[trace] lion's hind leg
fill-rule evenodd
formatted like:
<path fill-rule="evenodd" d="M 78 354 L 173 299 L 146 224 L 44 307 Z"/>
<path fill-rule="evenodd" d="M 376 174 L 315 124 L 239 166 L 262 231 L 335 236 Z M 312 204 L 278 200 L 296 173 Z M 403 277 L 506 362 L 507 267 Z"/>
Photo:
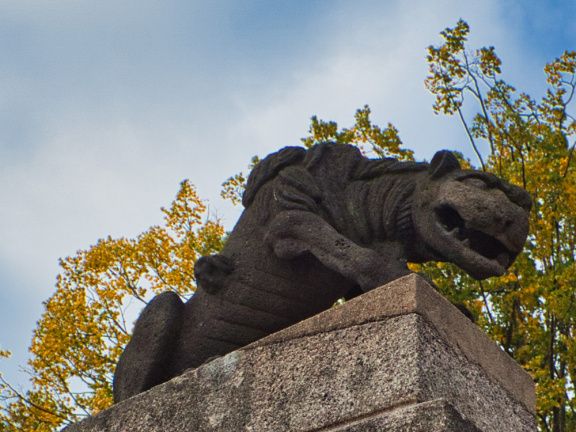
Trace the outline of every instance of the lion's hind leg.
<path fill-rule="evenodd" d="M 117 403 L 147 390 L 172 378 L 170 365 L 172 355 L 177 344 L 181 326 L 184 305 L 177 294 L 173 292 L 164 292 L 151 300 L 142 312 L 135 325 L 132 337 L 120 358 L 114 375 L 113 388 L 114 402 Z"/>

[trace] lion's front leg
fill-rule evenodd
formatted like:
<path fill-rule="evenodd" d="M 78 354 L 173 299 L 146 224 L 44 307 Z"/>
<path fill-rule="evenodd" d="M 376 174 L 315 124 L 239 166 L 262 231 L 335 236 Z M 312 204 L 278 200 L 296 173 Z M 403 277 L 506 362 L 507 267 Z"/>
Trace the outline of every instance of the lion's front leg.
<path fill-rule="evenodd" d="M 328 268 L 357 283 L 363 291 L 368 291 L 410 273 L 406 265 L 403 252 L 403 247 L 398 243 L 380 244 L 377 251 L 361 246 L 339 233 L 321 217 L 313 213 L 304 211 L 285 211 L 276 216 L 269 225 L 266 240 L 280 259 L 291 259 L 309 252 Z"/>

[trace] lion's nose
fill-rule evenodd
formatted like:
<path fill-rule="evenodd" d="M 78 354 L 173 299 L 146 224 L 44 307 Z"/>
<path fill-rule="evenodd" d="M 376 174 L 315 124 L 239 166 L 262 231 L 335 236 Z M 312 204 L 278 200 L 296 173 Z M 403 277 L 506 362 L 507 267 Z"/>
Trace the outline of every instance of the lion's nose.
<path fill-rule="evenodd" d="M 505 232 L 509 230 L 514 224 L 514 219 L 511 215 L 507 214 L 498 214 L 494 216 L 494 224 L 497 229 L 502 232 Z"/>

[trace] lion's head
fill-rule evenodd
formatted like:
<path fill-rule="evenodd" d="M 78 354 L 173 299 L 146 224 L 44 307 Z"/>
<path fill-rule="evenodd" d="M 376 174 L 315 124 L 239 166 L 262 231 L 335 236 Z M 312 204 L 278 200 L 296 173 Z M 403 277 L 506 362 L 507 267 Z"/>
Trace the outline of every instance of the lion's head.
<path fill-rule="evenodd" d="M 412 204 L 414 228 L 436 260 L 452 262 L 477 279 L 483 279 L 494 276 L 502 276 L 522 250 L 529 231 L 529 214 L 532 202 L 528 193 L 522 188 L 512 185 L 492 174 L 474 170 L 463 170 L 455 156 L 450 151 L 442 151 L 437 153 L 431 161 L 425 181 L 418 182 Z"/>

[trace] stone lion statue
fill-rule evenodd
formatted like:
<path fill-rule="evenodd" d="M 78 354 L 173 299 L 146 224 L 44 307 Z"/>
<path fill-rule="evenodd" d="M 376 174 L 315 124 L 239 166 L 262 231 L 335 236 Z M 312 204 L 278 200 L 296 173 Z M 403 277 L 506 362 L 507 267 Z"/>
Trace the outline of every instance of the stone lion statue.
<path fill-rule="evenodd" d="M 406 262 L 442 261 L 454 263 L 478 280 L 502 275 L 522 250 L 528 234 L 531 199 L 526 191 L 486 172 L 462 169 L 456 157 L 449 151 L 437 152 L 430 163 L 400 162 L 395 159 L 367 159 L 356 147 L 325 142 L 312 148 L 286 147 L 262 160 L 250 174 L 243 198 L 244 211 L 220 254 L 199 259 L 194 270 L 198 288 L 190 300 L 183 304 L 177 294 L 169 292 L 158 295 L 146 307 L 135 325 L 133 336 L 120 359 L 114 378 L 114 399 L 118 402 L 168 380 L 217 356 L 223 355 L 329 308 L 341 297 L 351 298 L 410 273 Z"/>

